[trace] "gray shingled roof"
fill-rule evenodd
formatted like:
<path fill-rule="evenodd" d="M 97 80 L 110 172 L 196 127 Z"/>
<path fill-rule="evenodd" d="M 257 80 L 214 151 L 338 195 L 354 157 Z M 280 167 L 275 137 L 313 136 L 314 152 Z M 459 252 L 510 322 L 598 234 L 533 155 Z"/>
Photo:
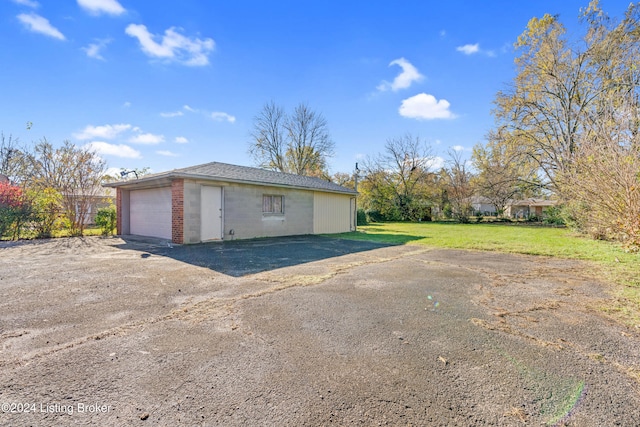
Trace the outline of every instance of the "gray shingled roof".
<path fill-rule="evenodd" d="M 138 182 L 142 183 L 164 178 L 193 178 L 248 183 L 260 185 L 269 185 L 282 186 L 342 193 L 357 194 L 354 190 L 336 184 L 320 178 L 278 172 L 257 168 L 215 162 L 199 165 L 144 176 L 137 180 L 131 180 L 108 184 L 115 187 L 123 185 L 129 185 Z"/>

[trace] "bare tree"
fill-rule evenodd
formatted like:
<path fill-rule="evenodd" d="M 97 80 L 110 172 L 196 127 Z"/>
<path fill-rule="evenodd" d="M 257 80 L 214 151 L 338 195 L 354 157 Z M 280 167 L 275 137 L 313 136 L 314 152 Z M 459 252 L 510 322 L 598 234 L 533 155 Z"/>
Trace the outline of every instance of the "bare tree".
<path fill-rule="evenodd" d="M 300 104 L 295 109 L 293 115 L 289 116 L 285 123 L 288 136 L 288 145 L 286 155 L 288 170 L 293 173 L 301 175 L 319 175 L 326 171 L 327 167 L 326 159 L 334 154 L 334 144 L 330 137 L 326 120 L 323 115 L 309 109 L 308 105 Z"/>
<path fill-rule="evenodd" d="M 524 196 L 529 190 L 540 186 L 539 180 L 536 173 L 536 166 L 529 157 L 513 149 L 513 144 L 504 141 L 511 136 L 505 132 L 489 132 L 486 145 L 479 144 L 474 147 L 472 157 L 472 163 L 477 173 L 474 179 L 474 185 L 479 195 L 489 200 L 496 210 L 497 214 L 501 216 L 505 207 L 510 200 L 516 197 Z"/>
<path fill-rule="evenodd" d="M 13 182 L 21 182 L 25 171 L 26 157 L 24 148 L 20 146 L 18 141 L 10 135 L 7 139 L 4 134 L 0 134 L 0 173 L 6 176 Z"/>
<path fill-rule="evenodd" d="M 449 200 L 451 204 L 452 212 L 453 216 L 460 222 L 467 223 L 473 212 L 472 203 L 472 198 L 475 192 L 472 182 L 472 174 L 469 170 L 467 163 L 463 158 L 461 152 L 450 150 L 448 164 L 445 170 L 447 178 L 447 188 Z"/>
<path fill-rule="evenodd" d="M 366 179 L 363 183 L 365 191 L 369 193 L 370 203 L 374 206 L 383 207 L 385 203 L 392 202 L 393 208 L 397 209 L 399 218 L 403 220 L 414 220 L 421 219 L 429 209 L 427 180 L 434 157 L 429 146 L 421 138 L 407 134 L 402 137 L 388 139 L 385 145 L 385 152 L 377 157 L 364 162 L 364 168 Z"/>
<path fill-rule="evenodd" d="M 88 219 L 92 203 L 101 191 L 101 183 L 106 170 L 106 163 L 96 156 L 94 152 L 84 148 L 80 148 L 66 140 L 60 148 L 55 148 L 44 138 L 34 147 L 34 152 L 30 157 L 31 167 L 30 182 L 33 187 L 42 189 L 51 188 L 62 194 L 62 203 L 65 214 L 69 220 L 72 235 L 82 235 Z"/>
<path fill-rule="evenodd" d="M 640 125 L 638 99 L 631 96 L 621 101 L 618 97 L 612 99 L 609 108 L 598 110 L 598 117 L 594 117 L 590 132 L 580 139 L 581 150 L 577 155 L 571 168 L 567 170 L 557 179 L 564 189 L 565 202 L 572 219 L 581 230 L 597 238 L 617 239 L 623 242 L 627 248 L 636 251 L 640 250 Z"/>
<path fill-rule="evenodd" d="M 320 176 L 327 177 L 327 158 L 333 156 L 334 144 L 330 137 L 327 122 L 323 115 L 310 109 L 307 105 L 301 104 L 296 107 L 292 115 L 287 115 L 282 107 L 270 102 L 265 105 L 260 113 L 254 119 L 254 125 L 252 133 L 252 140 L 249 151 L 260 167 L 278 171 L 301 175 Z"/>
<path fill-rule="evenodd" d="M 286 116 L 283 108 L 272 102 L 265 104 L 262 110 L 254 119 L 253 131 L 251 135 L 253 140 L 249 149 L 250 154 L 254 157 L 259 166 L 262 168 L 286 172 L 285 157 L 287 146 L 287 138 L 285 126 Z"/>

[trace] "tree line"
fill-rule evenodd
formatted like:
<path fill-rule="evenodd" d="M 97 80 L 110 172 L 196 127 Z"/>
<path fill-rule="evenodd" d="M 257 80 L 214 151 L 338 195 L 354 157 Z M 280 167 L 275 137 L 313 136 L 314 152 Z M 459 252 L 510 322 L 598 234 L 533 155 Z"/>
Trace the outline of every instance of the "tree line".
<path fill-rule="evenodd" d="M 580 12 L 580 21 L 584 29 L 583 37 L 572 39 L 557 17 L 549 15 L 531 19 L 516 43 L 518 55 L 516 59 L 517 74 L 511 87 L 497 94 L 495 105 L 496 128 L 490 134 L 485 155 L 500 164 L 509 163 L 524 167 L 531 173 L 520 176 L 523 181 L 539 180 L 542 186 L 555 194 L 563 202 L 565 218 L 572 226 L 595 237 L 622 241 L 628 248 L 637 250 L 640 245 L 640 71 L 640 4 L 631 3 L 621 19 L 612 19 L 600 7 L 597 1 L 593 1 Z"/>
<path fill-rule="evenodd" d="M 93 200 L 101 193 L 101 184 L 106 171 L 106 163 L 87 148 L 79 147 L 66 140 L 58 149 L 45 139 L 32 146 L 24 146 L 11 137 L 5 137 L 3 133 L 0 137 L 0 173 L 8 179 L 0 182 L 0 237 L 19 238 L 25 230 L 29 231 L 28 235 L 35 237 L 50 237 L 57 230 L 66 228 L 73 237 L 83 235 Z"/>
<path fill-rule="evenodd" d="M 397 220 L 422 220 L 435 213 L 466 221 L 472 213 L 470 199 L 475 195 L 487 198 L 499 213 L 511 199 L 539 196 L 554 196 L 561 204 L 560 217 L 569 225 L 594 237 L 622 241 L 631 251 L 640 248 L 640 66 L 640 3 L 631 3 L 621 19 L 610 18 L 600 7 L 597 0 L 580 10 L 581 37 L 571 37 L 557 16 L 548 15 L 530 20 L 516 42 L 516 75 L 511 85 L 497 93 L 494 103 L 495 127 L 488 132 L 485 143 L 475 145 L 470 161 L 465 161 L 460 152 L 451 152 L 445 165 L 437 169 L 429 147 L 417 137 L 409 135 L 388 139 L 383 152 L 364 161 L 360 185 L 360 205 L 380 219 Z M 310 116 L 316 127 L 302 127 L 300 117 L 310 111 L 300 106 L 290 117 L 272 103 L 256 118 L 251 151 L 261 166 L 277 170 L 326 177 L 340 184 L 353 185 L 354 175 L 343 173 L 328 176 L 326 159 L 333 150 L 324 118 L 320 115 Z M 308 129 L 319 129 L 319 140 Z M 294 154 L 307 158 L 301 163 Z"/>

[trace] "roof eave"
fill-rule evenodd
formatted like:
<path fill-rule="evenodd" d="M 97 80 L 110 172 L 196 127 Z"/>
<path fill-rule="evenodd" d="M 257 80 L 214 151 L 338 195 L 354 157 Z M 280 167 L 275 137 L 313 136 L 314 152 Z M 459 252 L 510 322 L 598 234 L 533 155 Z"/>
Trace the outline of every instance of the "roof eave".
<path fill-rule="evenodd" d="M 173 179 L 194 179 L 217 182 L 225 182 L 284 188 L 308 190 L 309 191 L 317 191 L 357 196 L 359 193 L 354 190 L 347 189 L 343 191 L 336 189 L 319 188 L 295 185 L 276 183 L 267 183 L 259 181 L 237 179 L 221 177 L 215 177 L 208 175 L 173 172 L 155 175 L 151 177 L 143 177 L 139 179 L 103 184 L 103 186 L 115 188 L 119 187 L 125 189 L 135 189 L 147 187 L 166 186 L 170 185 Z"/>

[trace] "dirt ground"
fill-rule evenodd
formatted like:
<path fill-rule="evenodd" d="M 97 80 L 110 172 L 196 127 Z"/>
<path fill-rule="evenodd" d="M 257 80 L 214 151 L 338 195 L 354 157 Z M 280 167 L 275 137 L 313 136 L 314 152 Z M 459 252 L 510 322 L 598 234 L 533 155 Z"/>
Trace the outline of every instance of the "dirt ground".
<path fill-rule="evenodd" d="M 596 308 L 607 295 L 605 283 L 587 275 L 585 265 L 575 261 L 468 251 L 436 250 L 418 246 L 387 246 L 317 237 L 301 237 L 179 247 L 161 241 L 88 238 L 0 244 L 0 426 L 98 425 L 103 426 L 234 426 L 373 425 L 470 426 L 499 425 L 640 426 L 640 334 L 602 317 Z"/>

